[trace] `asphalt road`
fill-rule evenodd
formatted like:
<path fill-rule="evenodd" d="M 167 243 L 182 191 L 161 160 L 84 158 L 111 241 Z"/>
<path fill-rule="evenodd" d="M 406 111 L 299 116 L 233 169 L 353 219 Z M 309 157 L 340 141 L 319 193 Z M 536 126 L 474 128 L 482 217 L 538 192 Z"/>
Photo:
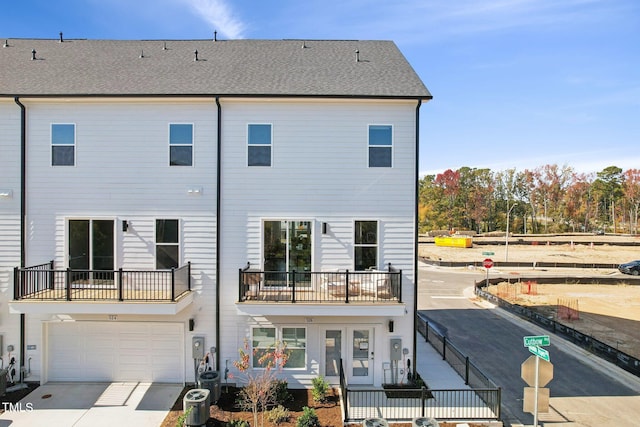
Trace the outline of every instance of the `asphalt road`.
<path fill-rule="evenodd" d="M 502 389 L 502 405 L 503 421 L 506 426 L 523 424 L 533 425 L 533 414 L 523 412 L 523 388 L 527 386 L 521 378 L 521 364 L 531 355 L 523 343 L 523 337 L 530 335 L 550 335 L 548 332 L 488 304 L 480 304 L 471 300 L 473 281 L 482 279 L 484 273 L 477 271 L 467 271 L 463 269 L 434 267 L 420 264 L 419 273 L 418 309 L 443 331 L 449 340 Z M 547 347 L 554 370 L 554 378 L 548 385 L 551 397 L 549 413 L 538 415 L 539 425 L 600 427 L 605 426 L 640 426 L 640 380 L 620 369 L 587 353 L 570 343 L 551 334 L 551 345 Z"/>

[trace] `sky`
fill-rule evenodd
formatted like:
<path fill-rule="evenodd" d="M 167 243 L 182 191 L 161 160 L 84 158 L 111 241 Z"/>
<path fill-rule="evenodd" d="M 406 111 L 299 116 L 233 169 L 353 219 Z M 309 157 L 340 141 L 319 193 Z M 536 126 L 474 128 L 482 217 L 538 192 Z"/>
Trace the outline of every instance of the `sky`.
<path fill-rule="evenodd" d="M 640 0 L 341 0 L 337 2 L 313 0 L 298 1 L 278 0 L 23 0 L 3 2 L 0 12 L 0 38 L 57 38 L 61 30 L 66 38 L 107 39 L 211 39 L 215 30 L 219 39 L 365 39 L 394 41 L 434 96 L 420 108 L 420 175 L 433 174 L 462 167 L 488 168 L 494 171 L 534 169 L 549 164 L 572 167 L 578 173 L 596 173 L 611 165 L 626 169 L 640 169 Z"/>

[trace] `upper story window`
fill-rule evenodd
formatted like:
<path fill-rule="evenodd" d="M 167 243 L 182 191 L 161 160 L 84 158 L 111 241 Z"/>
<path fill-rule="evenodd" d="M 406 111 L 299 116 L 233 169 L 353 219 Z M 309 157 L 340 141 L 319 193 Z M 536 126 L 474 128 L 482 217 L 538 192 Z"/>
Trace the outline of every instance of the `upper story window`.
<path fill-rule="evenodd" d="M 193 166 L 193 124 L 170 124 L 169 129 L 170 166 Z"/>
<path fill-rule="evenodd" d="M 162 270 L 180 267 L 179 266 L 179 221 L 176 219 L 156 219 L 156 269 Z"/>
<path fill-rule="evenodd" d="M 355 270 L 360 271 L 372 268 L 377 268 L 378 250 L 378 225 L 377 221 L 356 221 L 355 224 L 354 250 Z"/>
<path fill-rule="evenodd" d="M 248 166 L 271 166 L 272 158 L 272 124 L 248 124 Z"/>
<path fill-rule="evenodd" d="M 369 149 L 369 167 L 392 167 L 392 149 L 393 145 L 392 134 L 393 134 L 391 125 L 369 125 L 369 141 L 368 145 Z"/>
<path fill-rule="evenodd" d="M 51 124 L 52 166 L 75 166 L 75 124 Z"/>

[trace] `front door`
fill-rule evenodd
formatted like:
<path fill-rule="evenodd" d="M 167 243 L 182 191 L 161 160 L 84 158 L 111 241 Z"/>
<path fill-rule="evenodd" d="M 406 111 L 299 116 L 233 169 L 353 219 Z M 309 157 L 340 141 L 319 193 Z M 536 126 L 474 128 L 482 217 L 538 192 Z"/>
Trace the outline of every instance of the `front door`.
<path fill-rule="evenodd" d="M 338 383 L 340 371 L 339 373 L 341 359 L 343 362 L 347 362 L 343 360 L 344 350 L 344 345 L 343 341 L 344 333 L 343 329 L 334 328 L 324 330 L 324 371 L 323 376 L 333 383 Z"/>
<path fill-rule="evenodd" d="M 373 384 L 374 350 L 374 328 L 349 328 L 348 332 L 349 336 L 349 356 L 346 369 L 346 373 L 348 384 Z"/>
<path fill-rule="evenodd" d="M 114 260 L 114 220 L 69 220 L 68 253 L 68 265 L 71 270 L 76 270 L 73 274 L 73 280 L 113 280 Z"/>

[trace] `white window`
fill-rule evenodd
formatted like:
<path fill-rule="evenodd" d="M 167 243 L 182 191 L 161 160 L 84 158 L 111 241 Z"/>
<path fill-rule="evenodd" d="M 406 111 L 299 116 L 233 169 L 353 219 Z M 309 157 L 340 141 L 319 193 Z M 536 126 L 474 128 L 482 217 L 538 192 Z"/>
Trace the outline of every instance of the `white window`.
<path fill-rule="evenodd" d="M 356 221 L 355 224 L 354 249 L 355 270 L 360 271 L 372 268 L 377 268 L 378 248 L 378 225 L 377 221 Z"/>
<path fill-rule="evenodd" d="M 52 166 L 75 166 L 75 124 L 51 124 Z"/>
<path fill-rule="evenodd" d="M 169 134 L 170 166 L 193 166 L 193 124 L 169 124 Z"/>
<path fill-rule="evenodd" d="M 294 327 L 283 327 L 278 329 L 274 327 L 256 327 L 252 329 L 252 368 L 265 368 L 267 362 L 274 362 L 274 360 L 269 358 L 262 360 L 265 355 L 273 351 L 278 343 L 283 345 L 288 358 L 283 367 L 285 369 L 302 369 L 306 368 L 306 328 Z"/>
<path fill-rule="evenodd" d="M 393 141 L 392 134 L 393 134 L 391 125 L 370 125 L 369 128 L 368 144 L 369 150 L 369 167 L 392 167 L 392 153 Z"/>
<path fill-rule="evenodd" d="M 179 221 L 176 219 L 156 219 L 156 269 L 163 270 L 179 267 Z"/>
<path fill-rule="evenodd" d="M 248 124 L 248 135 L 247 139 L 248 143 L 248 166 L 271 166 L 272 160 L 272 124 Z"/>

